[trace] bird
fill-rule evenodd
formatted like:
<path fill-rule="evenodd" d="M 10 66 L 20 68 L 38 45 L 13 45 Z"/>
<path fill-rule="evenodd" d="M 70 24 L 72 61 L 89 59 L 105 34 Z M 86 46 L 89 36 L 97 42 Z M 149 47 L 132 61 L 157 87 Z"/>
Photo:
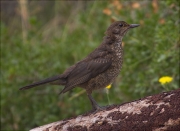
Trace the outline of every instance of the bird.
<path fill-rule="evenodd" d="M 66 69 L 62 74 L 56 75 L 40 81 L 31 84 L 20 88 L 20 90 L 24 90 L 28 89 L 44 84 L 48 83 L 56 85 L 60 85 L 64 86 L 64 87 L 59 94 L 63 94 L 71 90 L 76 87 L 80 87 L 86 90 L 87 95 L 89 99 L 93 110 L 101 110 L 102 108 L 103 107 L 99 106 L 92 96 L 92 91 L 96 90 L 97 89 L 104 88 L 113 82 L 115 79 L 119 74 L 121 70 L 123 62 L 123 53 L 122 40 L 126 33 L 131 29 L 139 26 L 139 24 L 129 24 L 124 21 L 115 21 L 108 27 L 103 38 L 103 40 L 101 44 L 88 55 L 85 58 Z"/>

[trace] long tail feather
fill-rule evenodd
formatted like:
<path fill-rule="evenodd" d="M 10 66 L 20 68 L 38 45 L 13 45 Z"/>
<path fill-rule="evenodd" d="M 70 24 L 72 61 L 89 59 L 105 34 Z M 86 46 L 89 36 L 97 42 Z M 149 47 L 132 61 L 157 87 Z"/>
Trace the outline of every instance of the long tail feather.
<path fill-rule="evenodd" d="M 35 87 L 36 86 L 37 86 L 51 82 L 61 79 L 63 79 L 61 75 L 57 75 L 59 76 L 54 76 L 43 80 L 41 81 L 36 82 L 32 84 L 25 86 L 19 89 L 20 90 L 24 90 Z"/>

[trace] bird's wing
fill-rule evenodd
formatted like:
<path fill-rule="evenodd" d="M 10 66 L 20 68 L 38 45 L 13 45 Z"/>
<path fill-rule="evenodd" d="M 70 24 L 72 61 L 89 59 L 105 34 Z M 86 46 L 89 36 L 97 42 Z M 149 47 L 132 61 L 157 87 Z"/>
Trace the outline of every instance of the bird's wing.
<path fill-rule="evenodd" d="M 64 93 L 75 87 L 75 86 L 86 82 L 92 78 L 97 76 L 99 74 L 107 70 L 110 66 L 112 62 L 111 58 L 109 58 L 107 57 L 112 55 L 107 55 L 110 53 L 107 51 L 97 51 L 95 52 L 86 59 L 83 60 L 76 64 L 76 66 L 71 72 L 68 76 L 67 79 L 67 83 L 65 87 L 61 92 L 62 93 Z"/>

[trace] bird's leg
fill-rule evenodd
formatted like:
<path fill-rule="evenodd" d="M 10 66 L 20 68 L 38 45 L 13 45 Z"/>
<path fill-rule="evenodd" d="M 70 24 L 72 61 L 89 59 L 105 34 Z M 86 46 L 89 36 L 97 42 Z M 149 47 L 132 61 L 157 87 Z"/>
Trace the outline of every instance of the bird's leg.
<path fill-rule="evenodd" d="M 89 94 L 87 94 L 92 106 L 93 110 L 102 110 L 102 106 L 101 108 L 93 98 L 91 95 L 92 94 L 87 93 Z"/>

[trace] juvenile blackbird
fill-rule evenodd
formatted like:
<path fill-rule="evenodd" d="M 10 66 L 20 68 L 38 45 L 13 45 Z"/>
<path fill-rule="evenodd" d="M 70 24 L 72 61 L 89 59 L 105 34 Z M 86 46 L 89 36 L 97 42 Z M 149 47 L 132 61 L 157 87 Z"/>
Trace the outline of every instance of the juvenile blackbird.
<path fill-rule="evenodd" d="M 116 21 L 109 26 L 105 33 L 105 37 L 103 39 L 102 43 L 91 53 L 85 58 L 82 60 L 78 62 L 64 71 L 64 73 L 59 75 L 48 78 L 38 82 L 33 83 L 23 87 L 19 90 L 23 90 L 35 87 L 36 86 L 48 83 L 50 83 L 58 85 L 65 85 L 64 89 L 60 92 L 60 94 L 65 93 L 70 90 L 71 90 L 77 86 L 85 89 L 88 97 L 94 110 L 101 109 L 101 108 L 92 97 L 91 94 L 93 90 L 97 89 L 104 88 L 108 85 L 113 82 L 120 72 L 122 66 L 123 60 L 122 38 L 123 38 L 127 31 L 132 28 L 137 27 L 140 25 L 138 24 L 127 24 L 126 22 L 122 21 Z"/>

